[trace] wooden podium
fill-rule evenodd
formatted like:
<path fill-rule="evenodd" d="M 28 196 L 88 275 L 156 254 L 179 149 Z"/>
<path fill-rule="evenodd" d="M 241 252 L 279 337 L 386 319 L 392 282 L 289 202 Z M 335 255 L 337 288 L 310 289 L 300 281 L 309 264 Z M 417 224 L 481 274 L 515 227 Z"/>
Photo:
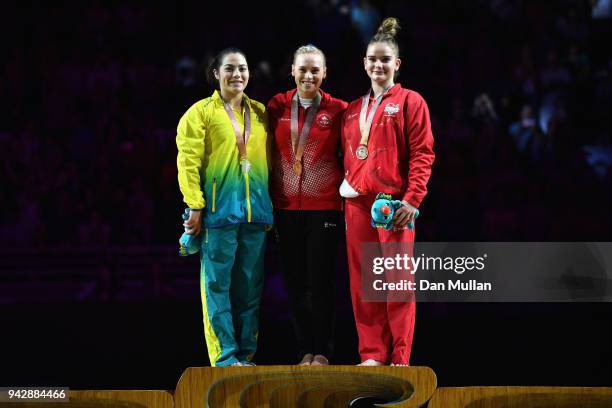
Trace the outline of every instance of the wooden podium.
<path fill-rule="evenodd" d="M 264 407 L 277 408 L 300 407 L 348 407 L 351 402 L 360 397 L 377 397 L 380 401 L 393 402 L 393 407 L 400 408 L 418 407 L 426 403 L 431 397 L 436 387 L 436 375 L 429 367 L 392 367 L 388 366 L 374 367 L 340 366 L 254 366 L 252 367 L 193 367 L 186 370 L 179 380 L 175 395 L 175 407 L 180 408 L 231 408 L 242 407 L 247 408 Z"/>
<path fill-rule="evenodd" d="M 612 388 L 584 387 L 500 387 L 443 387 L 437 389 L 428 405 L 428 408 L 607 408 L 612 407 Z"/>

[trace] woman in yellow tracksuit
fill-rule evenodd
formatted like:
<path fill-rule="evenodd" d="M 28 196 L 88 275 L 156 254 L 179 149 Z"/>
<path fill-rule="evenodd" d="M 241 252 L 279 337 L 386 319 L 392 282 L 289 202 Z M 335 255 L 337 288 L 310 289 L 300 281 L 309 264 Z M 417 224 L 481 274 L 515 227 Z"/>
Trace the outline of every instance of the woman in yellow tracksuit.
<path fill-rule="evenodd" d="M 197 102 L 187 110 L 179 122 L 176 139 L 178 150 L 178 181 L 185 202 L 191 211 L 184 225 L 188 234 L 201 237 L 201 293 L 205 334 L 211 366 L 249 365 L 256 350 L 259 305 L 263 282 L 263 266 L 266 230 L 273 222 L 272 207 L 268 191 L 267 134 L 264 105 L 249 98 L 243 93 L 250 77 L 245 54 L 231 47 L 220 52 L 209 68 L 207 76 L 218 87 L 212 96 Z"/>

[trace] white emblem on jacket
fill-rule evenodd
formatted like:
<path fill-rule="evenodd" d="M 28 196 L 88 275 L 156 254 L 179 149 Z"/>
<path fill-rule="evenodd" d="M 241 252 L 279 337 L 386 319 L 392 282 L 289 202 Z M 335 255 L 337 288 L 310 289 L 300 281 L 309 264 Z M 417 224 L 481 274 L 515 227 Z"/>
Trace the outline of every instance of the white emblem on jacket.
<path fill-rule="evenodd" d="M 317 123 L 322 129 L 326 129 L 330 127 L 331 127 L 332 121 L 331 117 L 327 114 L 325 113 L 321 113 L 321 114 L 317 116 Z"/>
<path fill-rule="evenodd" d="M 385 107 L 384 110 L 385 115 L 390 116 L 395 115 L 398 111 L 399 113 L 399 104 L 388 103 Z"/>

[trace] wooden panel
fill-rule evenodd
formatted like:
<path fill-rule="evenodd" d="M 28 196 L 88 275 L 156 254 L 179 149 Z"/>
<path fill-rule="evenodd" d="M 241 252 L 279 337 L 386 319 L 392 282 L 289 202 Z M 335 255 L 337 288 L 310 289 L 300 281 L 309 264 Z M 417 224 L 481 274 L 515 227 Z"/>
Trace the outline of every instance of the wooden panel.
<path fill-rule="evenodd" d="M 5 408 L 24 408 L 28 407 L 49 408 L 109 408 L 113 407 L 120 408 L 174 408 L 174 403 L 173 396 L 169 391 L 149 390 L 70 390 L 69 393 L 70 402 L 0 402 L 0 407 Z"/>
<path fill-rule="evenodd" d="M 84 399 L 102 399 L 135 403 L 148 408 L 174 408 L 174 403 L 172 393 L 168 391 L 154 390 L 92 390 L 76 391 L 70 390 L 70 396 L 71 400 Z"/>
<path fill-rule="evenodd" d="M 428 401 L 436 387 L 436 376 L 429 367 L 390 367 L 324 366 L 320 367 L 306 366 L 256 366 L 252 367 L 189 367 L 180 378 L 175 395 L 176 408 L 203 408 L 208 406 L 216 408 L 231 407 L 259 408 L 314 407 L 346 407 L 351 400 L 359 396 L 374 396 L 383 397 L 386 401 L 395 402 L 394 407 L 401 408 L 417 407 Z"/>
<path fill-rule="evenodd" d="M 612 407 L 612 388 L 572 387 L 453 387 L 447 388 L 443 387 L 436 390 L 427 408 L 605 408 Z"/>

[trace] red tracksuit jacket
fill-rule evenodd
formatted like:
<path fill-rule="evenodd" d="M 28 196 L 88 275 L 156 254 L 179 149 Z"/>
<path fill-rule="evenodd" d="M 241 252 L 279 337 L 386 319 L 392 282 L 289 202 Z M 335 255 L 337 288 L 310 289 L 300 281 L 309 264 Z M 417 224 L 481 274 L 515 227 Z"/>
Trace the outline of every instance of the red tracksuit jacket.
<path fill-rule="evenodd" d="M 311 126 L 302 158 L 303 166 L 302 177 L 297 177 L 292 168 L 295 156 L 292 148 L 290 124 L 291 120 L 291 101 L 297 89 L 286 92 L 275 95 L 270 101 L 267 108 L 270 128 L 274 135 L 273 162 L 271 181 L 271 197 L 275 209 L 288 210 L 341 210 L 342 203 L 338 188 L 342 180 L 342 171 L 338 151 L 340 143 L 340 131 L 342 116 L 347 106 L 346 102 L 332 97 L 321 90 L 321 100 L 318 111 Z M 307 111 L 300 105 L 298 119 L 298 132 L 301 132 Z"/>
<path fill-rule="evenodd" d="M 361 138 L 359 126 L 359 119 L 362 102 L 361 98 L 350 103 L 342 121 L 342 147 L 344 154 L 344 162 L 345 178 L 356 191 L 364 195 L 375 195 L 382 192 L 392 195 L 394 199 L 405 200 L 417 208 L 427 193 L 426 185 L 431 174 L 431 166 L 434 160 L 433 141 L 428 107 L 421 95 L 414 91 L 402 88 L 400 84 L 395 84 L 384 96 L 373 118 L 368 145 L 369 156 L 364 160 L 358 160 L 355 154 Z M 374 99 L 370 98 L 369 110 Z"/>

